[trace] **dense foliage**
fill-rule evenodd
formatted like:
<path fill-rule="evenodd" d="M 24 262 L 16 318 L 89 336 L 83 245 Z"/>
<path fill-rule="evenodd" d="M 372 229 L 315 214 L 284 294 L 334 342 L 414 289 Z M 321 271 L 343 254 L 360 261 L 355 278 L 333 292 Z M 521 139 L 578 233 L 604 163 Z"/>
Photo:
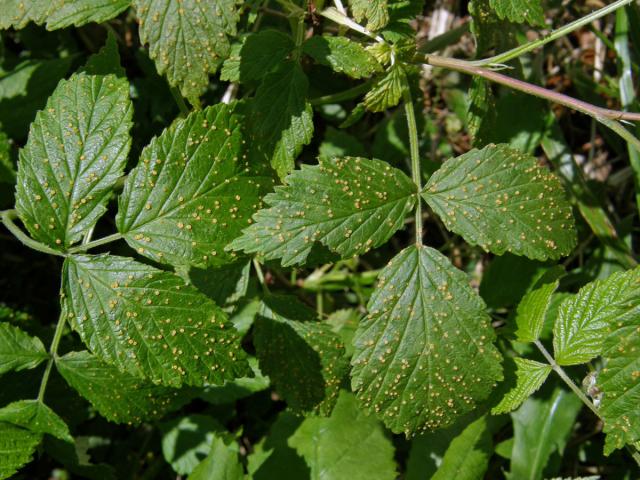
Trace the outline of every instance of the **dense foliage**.
<path fill-rule="evenodd" d="M 640 202 L 640 148 L 636 94 L 640 54 L 640 5 L 630 0 L 597 6 L 551 0 L 473 0 L 469 2 L 398 0 L 349 0 L 347 4 L 307 0 L 6 0 L 0 3 L 0 203 L 3 232 L 0 241 L 0 478 L 187 479 L 235 480 L 450 479 L 636 478 L 640 459 L 640 282 L 634 245 Z"/>

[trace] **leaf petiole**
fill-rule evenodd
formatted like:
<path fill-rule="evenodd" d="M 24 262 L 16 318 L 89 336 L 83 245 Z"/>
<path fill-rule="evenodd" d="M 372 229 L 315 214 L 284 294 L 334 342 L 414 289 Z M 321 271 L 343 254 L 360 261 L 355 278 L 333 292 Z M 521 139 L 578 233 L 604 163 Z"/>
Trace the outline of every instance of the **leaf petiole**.
<path fill-rule="evenodd" d="M 410 87 L 408 84 L 404 86 L 403 95 L 409 135 L 412 177 L 418 192 L 422 192 L 422 185 L 418 133 L 414 108 L 410 91 Z M 416 202 L 415 221 L 416 245 L 422 245 L 423 230 L 422 215 L 422 205 L 421 200 L 419 197 Z"/>
<path fill-rule="evenodd" d="M 54 335 L 49 351 L 50 357 L 47 363 L 41 382 L 37 398 L 38 402 L 43 402 L 46 389 L 53 364 L 57 357 L 57 351 L 64 329 L 66 321 L 65 316 L 61 314 L 56 326 Z"/>
<path fill-rule="evenodd" d="M 119 240 L 123 238 L 122 234 L 119 233 L 115 233 L 102 238 L 85 243 L 69 249 L 68 252 L 69 254 L 84 252 L 90 249 L 110 243 Z"/>

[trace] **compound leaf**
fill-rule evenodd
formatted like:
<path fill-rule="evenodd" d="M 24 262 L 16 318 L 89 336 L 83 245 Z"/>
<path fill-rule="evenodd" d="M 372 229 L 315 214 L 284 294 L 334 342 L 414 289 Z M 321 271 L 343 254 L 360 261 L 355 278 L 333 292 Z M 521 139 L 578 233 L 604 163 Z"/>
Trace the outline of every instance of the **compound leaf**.
<path fill-rule="evenodd" d="M 348 363 L 344 356 L 344 347 L 338 334 L 334 333 L 329 325 L 315 320 L 316 316 L 315 312 L 299 302 L 295 297 L 273 296 L 264 299 L 255 325 L 254 342 L 261 369 L 268 375 L 291 409 L 298 413 L 316 411 L 328 416 L 334 406 L 339 392 L 340 385 L 348 369 Z"/>
<path fill-rule="evenodd" d="M 313 36 L 303 44 L 303 52 L 312 57 L 316 62 L 330 67 L 337 72 L 343 73 L 355 79 L 366 78 L 380 71 L 381 67 L 373 55 L 368 52 L 362 45 L 345 37 L 327 36 Z"/>
<path fill-rule="evenodd" d="M 517 357 L 519 358 L 515 358 L 517 383 L 513 388 L 504 395 L 499 404 L 492 409 L 493 414 L 507 413 L 516 409 L 531 395 L 540 388 L 545 381 L 552 369 L 550 365 L 531 360 Z"/>
<path fill-rule="evenodd" d="M 68 80 L 62 80 L 48 101 L 45 109 L 40 111 L 31 127 L 27 143 L 20 153 L 16 197 L 16 208 L 23 223 L 34 238 L 62 251 L 81 239 L 84 233 L 92 227 L 106 210 L 106 205 L 116 181 L 123 173 L 131 141 L 129 134 L 132 111 L 127 81 L 111 75 L 93 76 L 82 73 L 74 75 Z"/>
<path fill-rule="evenodd" d="M 370 30 L 377 30 L 383 28 L 389 21 L 389 16 L 387 0 L 350 0 L 349 3 L 351 7 L 353 15 L 357 22 L 361 22 L 366 19 L 367 21 L 366 28 Z"/>
<path fill-rule="evenodd" d="M 92 352 L 100 359 L 131 375 L 148 377 L 152 382 L 170 386 L 191 385 L 201 386 L 206 383 L 219 383 L 247 374 L 249 370 L 245 354 L 240 347 L 238 334 L 228 322 L 225 314 L 211 301 L 191 286 L 185 285 L 180 277 L 123 257 L 101 255 L 97 256 L 76 256 L 67 258 L 63 268 L 63 311 L 67 313 L 72 325 Z"/>
<path fill-rule="evenodd" d="M 545 24 L 544 11 L 540 0 L 489 0 L 490 5 L 500 19 L 518 23 L 525 22 L 534 26 L 542 26 Z"/>
<path fill-rule="evenodd" d="M 66 381 L 95 407 L 98 412 L 107 419 L 116 423 L 138 424 L 144 421 L 159 419 L 170 411 L 176 409 L 189 400 L 189 396 L 184 392 L 173 388 L 156 385 L 119 371 L 116 367 L 103 362 L 87 351 L 69 353 L 56 359 L 56 367 Z"/>
<path fill-rule="evenodd" d="M 301 169 L 293 172 L 286 178 L 286 185 L 277 187 L 274 193 L 267 195 L 264 200 L 271 208 L 261 210 L 254 217 L 255 223 L 246 229 L 241 236 L 231 244 L 230 248 L 258 254 L 268 260 L 281 258 L 283 267 L 304 263 L 315 242 L 320 242 L 343 257 L 349 257 L 366 252 L 386 242 L 404 223 L 405 216 L 414 207 L 416 185 L 401 171 L 380 160 L 347 157 L 343 158 L 320 159 L 320 164 L 316 166 L 303 165 Z"/>
<path fill-rule="evenodd" d="M 203 94 L 209 82 L 209 74 L 215 72 L 222 60 L 228 56 L 230 50 L 229 35 L 236 35 L 236 25 L 239 17 L 234 0 L 205 1 L 195 0 L 133 0 L 140 25 L 140 39 L 143 44 L 149 43 L 150 57 L 154 60 L 159 73 L 166 75 L 170 85 L 179 87 L 183 95 L 193 104 L 198 104 L 199 96 Z"/>
<path fill-rule="evenodd" d="M 395 256 L 381 272 L 379 282 L 367 306 L 369 314 L 361 320 L 354 341 L 355 351 L 352 362 L 352 387 L 364 407 L 378 415 L 393 432 L 403 432 L 410 435 L 450 425 L 461 415 L 473 409 L 476 404 L 487 397 L 496 381 L 502 379 L 501 356 L 493 344 L 494 334 L 482 299 L 471 289 L 466 275 L 452 266 L 447 258 L 432 248 L 421 246 L 410 246 Z"/>
<path fill-rule="evenodd" d="M 13 370 L 33 369 L 43 361 L 49 357 L 40 339 L 36 337 L 32 337 L 18 328 L 7 323 L 0 323 L 0 374 Z"/>
<path fill-rule="evenodd" d="M 423 192 L 423 197 L 450 230 L 461 235 L 467 242 L 499 255 L 508 252 L 538 260 L 557 259 L 570 253 L 576 243 L 576 232 L 571 209 L 557 176 L 538 164 L 535 158 L 502 144 L 488 146 L 481 150 L 474 150 L 445 162 L 430 178 Z"/>
<path fill-rule="evenodd" d="M 251 215 L 260 208 L 262 195 L 272 188 L 273 179 L 258 173 L 242 154 L 241 118 L 233 113 L 233 107 L 220 104 L 191 114 L 185 119 L 178 120 L 144 149 L 138 166 L 130 172 L 119 200 L 119 209 L 116 220 L 117 226 L 129 245 L 143 255 L 156 261 L 169 263 L 174 265 L 215 266 L 233 262 L 235 255 L 223 251 L 227 244 L 240 235 L 242 229 L 251 222 Z"/>
<path fill-rule="evenodd" d="M 600 280 L 587 284 L 576 295 L 564 300 L 560 306 L 553 330 L 554 334 L 553 344 L 556 362 L 561 365 L 574 365 L 584 363 L 601 354 L 603 342 L 609 326 L 624 325 L 638 316 L 640 301 L 640 267 L 629 271 L 615 273 L 605 280 Z"/>
<path fill-rule="evenodd" d="M 73 443 L 73 439 L 66 424 L 57 414 L 41 401 L 37 400 L 21 400 L 12 403 L 0 409 L 0 423 L 5 422 L 27 429 L 33 433 L 42 434 L 48 434 L 67 442 Z"/>
<path fill-rule="evenodd" d="M 0 479 L 10 478 L 19 468 L 31 461 L 33 453 L 42 439 L 42 435 L 16 426 L 9 423 L 0 422 Z"/>
<path fill-rule="evenodd" d="M 358 409 L 357 402 L 353 395 L 342 390 L 330 418 L 309 417 L 305 419 L 288 441 L 289 445 L 297 450 L 300 455 L 304 457 L 311 470 L 311 478 L 319 480 L 334 480 L 347 478 L 355 480 L 391 480 L 397 478 L 393 445 L 387 437 L 378 421 Z"/>
<path fill-rule="evenodd" d="M 288 61 L 283 63 L 273 72 L 267 75 L 257 90 L 253 106 L 251 128 L 252 136 L 251 141 L 256 147 L 268 160 L 282 179 L 295 167 L 295 159 L 300 153 L 303 147 L 311 141 L 314 131 L 312 106 L 307 99 L 308 81 L 301 67 L 297 62 Z"/>

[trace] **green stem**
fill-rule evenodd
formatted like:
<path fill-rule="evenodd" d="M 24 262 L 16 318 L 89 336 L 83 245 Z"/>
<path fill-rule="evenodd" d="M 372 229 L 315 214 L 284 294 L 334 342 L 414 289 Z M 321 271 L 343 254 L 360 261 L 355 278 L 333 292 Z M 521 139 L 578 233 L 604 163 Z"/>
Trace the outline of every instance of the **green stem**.
<path fill-rule="evenodd" d="M 631 4 L 635 0 L 618 0 L 607 6 L 595 11 L 590 14 L 576 20 L 552 32 L 547 36 L 520 46 L 503 53 L 485 59 L 469 62 L 476 66 L 480 66 L 497 65 L 502 64 L 564 36 L 594 21 L 627 5 Z"/>
<path fill-rule="evenodd" d="M 190 110 L 185 101 L 182 95 L 179 90 L 175 87 L 170 87 L 170 91 L 181 113 L 181 116 L 184 117 L 189 116 Z"/>
<path fill-rule="evenodd" d="M 258 260 L 254 258 L 252 262 L 256 271 L 257 276 L 260 284 L 262 288 L 264 294 L 266 295 L 270 294 L 270 291 L 268 286 L 266 283 L 264 274 L 260 264 Z"/>
<path fill-rule="evenodd" d="M 422 178 L 420 161 L 418 132 L 414 108 L 411 96 L 409 85 L 405 85 L 403 92 L 403 97 L 407 119 L 408 130 L 409 134 L 410 150 L 412 173 L 412 178 L 417 188 L 418 196 L 417 201 L 417 205 L 415 213 L 415 221 L 416 245 L 422 245 L 423 230 L 422 215 L 422 204 L 419 196 L 422 189 Z"/>
<path fill-rule="evenodd" d="M 52 342 L 49 349 L 50 357 L 47 363 L 41 382 L 37 398 L 37 400 L 41 402 L 44 400 L 44 396 L 53 364 L 57 358 L 57 350 L 63 333 L 66 320 L 63 314 L 61 314 L 57 324 Z"/>
<path fill-rule="evenodd" d="M 119 240 L 123 238 L 122 234 L 116 233 L 87 243 L 85 243 L 69 249 L 68 252 L 71 254 L 84 252 L 90 249 L 110 243 Z"/>
<path fill-rule="evenodd" d="M 2 212 L 1 219 L 3 224 L 13 235 L 17 239 L 24 245 L 32 249 L 40 252 L 64 257 L 64 253 L 53 249 L 31 238 L 22 231 L 13 221 L 17 216 L 16 210 L 7 210 Z"/>
<path fill-rule="evenodd" d="M 347 90 L 333 94 L 314 98 L 308 101 L 314 106 L 338 103 L 355 98 L 369 91 L 374 81 L 370 80 L 365 82 Z"/>

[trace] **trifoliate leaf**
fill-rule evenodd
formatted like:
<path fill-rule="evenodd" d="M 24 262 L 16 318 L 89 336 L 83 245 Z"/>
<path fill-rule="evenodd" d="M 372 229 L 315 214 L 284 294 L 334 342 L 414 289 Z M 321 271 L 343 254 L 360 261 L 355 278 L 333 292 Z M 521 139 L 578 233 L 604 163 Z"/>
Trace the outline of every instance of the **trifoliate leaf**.
<path fill-rule="evenodd" d="M 284 62 L 295 47 L 295 44 L 289 35 L 276 30 L 265 30 L 248 35 L 241 45 L 234 45 L 229 57 L 224 63 L 219 76 L 222 80 L 246 84 L 256 82 L 262 79 L 279 65 Z"/>
<path fill-rule="evenodd" d="M 352 394 L 342 390 L 337 403 L 329 418 L 307 417 L 287 442 L 305 459 L 311 470 L 311 478 L 319 480 L 337 480 L 341 479 L 364 480 L 392 480 L 397 478 L 393 444 L 387 437 L 378 421 L 359 410 L 356 400 Z"/>
<path fill-rule="evenodd" d="M 463 237 L 467 242 L 499 255 L 509 252 L 539 260 L 556 259 L 569 254 L 576 244 L 576 233 L 571 209 L 557 176 L 538 164 L 534 158 L 504 145 L 490 145 L 481 150 L 473 150 L 461 156 L 448 160 L 430 178 L 423 192 L 423 197 L 448 228 Z"/>
<path fill-rule="evenodd" d="M 238 454 L 238 448 L 236 444 L 227 445 L 221 437 L 215 437 L 212 442 L 209 455 L 199 464 L 195 468 L 188 478 L 188 480 L 243 480 L 245 477 L 243 467 Z"/>
<path fill-rule="evenodd" d="M 131 141 L 129 134 L 132 111 L 127 81 L 113 76 L 92 76 L 81 73 L 73 76 L 68 80 L 62 80 L 49 100 L 44 110 L 40 111 L 31 127 L 27 144 L 20 152 L 16 197 L 16 207 L 21 220 L 34 238 L 58 250 L 64 250 L 77 241 L 93 226 L 104 212 L 114 184 L 123 173 Z"/>
<path fill-rule="evenodd" d="M 502 378 L 500 355 L 493 343 L 494 335 L 484 302 L 471 288 L 467 276 L 452 266 L 447 258 L 432 248 L 421 246 L 410 246 L 395 256 L 379 275 L 379 282 L 367 306 L 369 314 L 362 319 L 354 340 L 355 351 L 352 363 L 352 386 L 365 409 L 376 413 L 393 432 L 403 432 L 410 435 L 450 425 L 461 415 L 473 409 L 476 404 L 488 396 L 496 381 Z"/>
<path fill-rule="evenodd" d="M 73 25 L 77 27 L 91 22 L 102 23 L 114 18 L 129 7 L 131 2 L 130 0 L 55 0 L 50 2 L 52 6 L 46 18 L 47 26 L 48 31 L 67 27 Z"/>
<path fill-rule="evenodd" d="M 32 337 L 18 328 L 4 322 L 0 324 L 0 374 L 13 370 L 33 369 L 49 357 L 40 339 L 36 337 Z"/>
<path fill-rule="evenodd" d="M 95 407 L 98 412 L 108 420 L 118 423 L 138 424 L 144 421 L 159 419 L 167 413 L 181 406 L 189 400 L 189 393 L 169 387 L 158 386 L 122 372 L 115 367 L 103 362 L 88 352 L 72 352 L 56 359 L 56 367 L 66 381 Z"/>
<path fill-rule="evenodd" d="M 262 83 L 257 89 L 251 117 L 251 128 L 252 136 L 251 141 L 273 167 L 282 179 L 295 167 L 295 160 L 302 150 L 303 146 L 311 141 L 314 129 L 312 108 L 307 99 L 308 81 L 299 64 L 291 60 L 280 64 L 277 70 L 265 76 Z"/>
<path fill-rule="evenodd" d="M 222 427 L 213 417 L 202 415 L 189 415 L 161 424 L 161 429 L 163 433 L 162 442 L 162 450 L 164 458 L 179 475 L 189 475 L 210 452 L 212 444 L 217 436 L 217 433 L 222 433 Z"/>
<path fill-rule="evenodd" d="M 261 196 L 273 187 L 273 179 L 258 173 L 242 154 L 241 118 L 232 113 L 233 106 L 219 104 L 191 114 L 185 119 L 177 121 L 144 149 L 138 166 L 129 173 L 123 192 L 119 199 L 119 209 L 116 222 L 127 243 L 139 253 L 156 261 L 176 265 L 211 266 L 234 262 L 234 255 L 224 252 L 226 245 L 240 235 L 242 229 L 250 223 L 251 215 L 261 208 Z"/>
<path fill-rule="evenodd" d="M 148 377 L 152 382 L 173 386 L 185 384 L 200 386 L 206 383 L 219 383 L 248 374 L 248 365 L 239 344 L 239 335 L 228 322 L 225 314 L 216 305 L 179 277 L 124 257 L 101 255 L 97 256 L 76 256 L 67 258 L 63 268 L 63 303 L 72 325 L 92 352 L 100 359 L 131 375 Z"/>
<path fill-rule="evenodd" d="M 21 400 L 12 403 L 0 409 L 0 423 L 4 422 L 25 428 L 34 433 L 44 434 L 48 434 L 64 441 L 73 443 L 73 439 L 66 424 L 57 414 L 41 401 L 37 400 Z"/>
<path fill-rule="evenodd" d="M 489 0 L 490 5 L 500 19 L 507 20 L 518 23 L 527 23 L 534 26 L 542 26 L 545 24 L 544 11 L 540 0 Z"/>
<path fill-rule="evenodd" d="M 370 30 L 378 30 L 384 27 L 389 22 L 389 16 L 387 0 L 349 0 L 353 15 L 357 22 L 361 22 L 366 19 L 367 21 L 366 28 Z"/>
<path fill-rule="evenodd" d="M 404 89 L 407 88 L 407 79 L 405 70 L 400 63 L 395 63 L 386 73 L 371 89 L 365 96 L 364 100 L 364 104 L 367 109 L 373 112 L 381 112 L 397 105 L 402 98 Z"/>
<path fill-rule="evenodd" d="M 41 442 L 42 435 L 16 426 L 9 423 L 0 422 L 0 479 L 5 479 L 9 478 L 22 466 L 30 462 L 37 446 Z"/>
<path fill-rule="evenodd" d="M 507 413 L 516 409 L 531 395 L 540 388 L 545 381 L 552 369 L 550 365 L 527 359 L 517 357 L 515 358 L 517 382 L 515 386 L 505 394 L 500 403 L 491 410 L 493 414 Z"/>
<path fill-rule="evenodd" d="M 345 74 L 355 79 L 366 78 L 382 70 L 380 65 L 375 58 L 360 44 L 345 37 L 327 36 L 313 36 L 303 44 L 303 52 L 310 56 L 318 63 L 331 67 L 334 71 Z"/>
<path fill-rule="evenodd" d="M 609 327 L 613 328 L 617 325 L 624 325 L 638 317 L 640 301 L 640 267 L 626 272 L 616 272 L 606 279 L 593 282 L 586 285 L 576 295 L 566 299 L 560 306 L 553 330 L 554 334 L 553 344 L 556 363 L 562 365 L 574 365 L 584 363 L 601 354 L 603 342 Z"/>
<path fill-rule="evenodd" d="M 299 413 L 315 411 L 327 416 L 334 406 L 339 392 L 340 385 L 347 371 L 348 363 L 344 356 L 344 347 L 340 338 L 327 324 L 316 321 L 315 312 L 299 302 L 295 297 L 273 296 L 264 299 L 260 312 L 255 324 L 254 343 L 262 371 L 269 376 L 275 387 L 293 411 Z"/>
<path fill-rule="evenodd" d="M 304 263 L 315 242 L 319 242 L 345 258 L 364 253 L 386 242 L 404 223 L 404 219 L 414 206 L 416 188 L 414 183 L 401 171 L 380 160 L 347 157 L 343 158 L 321 159 L 318 166 L 304 165 L 286 178 L 286 185 L 276 188 L 275 192 L 266 196 L 264 200 L 271 208 L 261 210 L 254 217 L 255 223 L 245 230 L 242 236 L 231 243 L 230 248 L 258 254 L 268 260 L 281 258 L 283 267 Z"/>
<path fill-rule="evenodd" d="M 197 104 L 199 98 L 207 88 L 210 73 L 215 73 L 219 65 L 229 54 L 230 46 L 228 36 L 236 34 L 236 25 L 239 17 L 234 0 L 205 1 L 195 0 L 133 0 L 140 25 L 140 39 L 143 44 L 149 44 L 150 57 L 154 60 L 159 73 L 167 76 L 170 85 L 179 87 L 183 95 L 193 104 Z"/>
<path fill-rule="evenodd" d="M 559 280 L 556 280 L 544 283 L 526 294 L 522 299 L 517 308 L 517 312 L 515 322 L 517 326 L 516 336 L 519 341 L 526 342 L 533 342 L 539 339 L 541 333 L 544 325 L 544 321 L 551 301 L 552 296 L 559 284 Z"/>
<path fill-rule="evenodd" d="M 489 458 L 493 455 L 492 435 L 488 426 L 487 417 L 483 416 L 466 427 L 451 443 L 447 450 L 437 471 L 431 480 L 480 480 L 484 478 L 489 464 Z"/>

